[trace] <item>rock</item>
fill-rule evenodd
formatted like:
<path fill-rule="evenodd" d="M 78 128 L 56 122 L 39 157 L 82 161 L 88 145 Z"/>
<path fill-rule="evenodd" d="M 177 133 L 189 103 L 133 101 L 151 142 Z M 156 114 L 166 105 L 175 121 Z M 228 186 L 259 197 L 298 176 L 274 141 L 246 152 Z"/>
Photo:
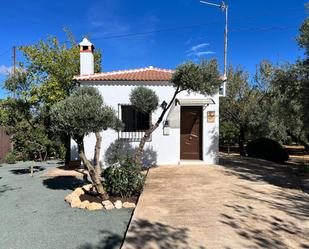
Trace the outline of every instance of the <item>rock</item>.
<path fill-rule="evenodd" d="M 116 209 L 121 209 L 122 208 L 122 204 L 121 200 L 117 200 L 115 203 L 114 201 L 114 205 Z"/>
<path fill-rule="evenodd" d="M 124 208 L 135 208 L 136 207 L 135 203 L 129 202 L 124 202 L 122 206 Z"/>
<path fill-rule="evenodd" d="M 70 204 L 72 208 L 77 208 L 81 205 L 81 201 L 78 196 L 75 195 L 71 200 Z"/>
<path fill-rule="evenodd" d="M 108 200 L 104 200 L 106 201 L 102 201 L 102 203 L 104 207 L 106 210 L 110 210 L 114 208 L 114 206 L 112 202 Z"/>
<path fill-rule="evenodd" d="M 78 207 L 78 208 L 83 209 L 87 208 L 86 207 L 90 202 L 87 200 L 86 200 L 82 202 L 81 203 Z"/>
<path fill-rule="evenodd" d="M 80 187 L 76 188 L 73 192 L 74 193 L 78 196 L 83 195 L 85 193 L 83 189 Z"/>
<path fill-rule="evenodd" d="M 96 210 L 100 210 L 103 209 L 103 205 L 100 203 L 95 202 L 91 202 L 87 204 L 86 205 L 86 209 L 92 211 Z"/>
<path fill-rule="evenodd" d="M 69 203 L 71 203 L 72 199 L 78 197 L 76 194 L 76 193 L 73 192 L 71 193 L 64 198 L 65 201 Z"/>
<path fill-rule="evenodd" d="M 86 191 L 89 192 L 92 188 L 92 184 L 88 184 L 86 186 L 85 184 L 82 188 Z"/>

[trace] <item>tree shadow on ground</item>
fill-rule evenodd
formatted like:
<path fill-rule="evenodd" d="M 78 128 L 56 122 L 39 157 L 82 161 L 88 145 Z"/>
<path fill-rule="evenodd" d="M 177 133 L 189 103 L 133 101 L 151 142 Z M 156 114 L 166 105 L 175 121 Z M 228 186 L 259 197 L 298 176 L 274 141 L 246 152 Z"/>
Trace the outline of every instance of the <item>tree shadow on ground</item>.
<path fill-rule="evenodd" d="M 30 167 L 28 168 L 16 169 L 10 170 L 10 172 L 16 175 L 30 174 L 31 173 L 30 168 Z M 33 169 L 33 173 L 36 173 L 44 170 L 47 168 L 40 166 L 34 166 Z"/>
<path fill-rule="evenodd" d="M 264 181 L 270 184 L 280 187 L 294 189 L 300 189 L 299 181 L 295 175 L 290 171 L 286 165 L 282 165 L 278 164 L 268 161 L 260 159 L 253 158 L 249 158 L 237 156 L 220 156 L 220 160 L 219 165 L 223 166 L 226 169 L 225 174 L 230 175 L 234 175 L 242 179 L 252 181 Z"/>
<path fill-rule="evenodd" d="M 298 224 L 291 220 L 284 219 L 277 215 L 268 215 L 250 205 L 226 204 L 225 206 L 230 209 L 227 213 L 222 213 L 220 219 L 221 223 L 231 227 L 243 241 L 243 248 L 274 248 L 287 249 L 292 248 L 309 249 L 309 245 L 306 242 L 309 236 L 309 228 L 300 227 Z"/>
<path fill-rule="evenodd" d="M 88 183 L 81 179 L 71 176 L 56 176 L 58 177 L 47 178 L 49 179 L 44 179 L 42 183 L 43 183 L 44 186 L 50 189 L 57 190 L 73 190 L 78 187 L 80 187 L 85 184 Z"/>
<path fill-rule="evenodd" d="M 188 228 L 177 228 L 163 224 L 158 222 L 152 223 L 146 220 L 139 220 L 137 221 L 132 221 L 129 232 L 127 234 L 124 244 L 125 248 L 137 248 L 135 249 L 143 248 L 178 249 L 182 249 L 189 248 L 188 241 L 187 243 L 188 235 Z M 79 247 L 79 249 L 109 249 L 118 248 L 122 245 L 123 237 L 116 234 L 114 234 L 109 231 L 100 231 L 104 237 L 98 245 L 93 245 L 88 243 Z"/>
<path fill-rule="evenodd" d="M 7 185 L 8 184 L 3 184 L 5 185 L 0 186 L 0 196 L 4 194 L 2 193 L 8 192 L 6 191 L 11 191 L 19 189 L 21 189 L 21 187 L 17 188 L 13 188 Z"/>
<path fill-rule="evenodd" d="M 247 248 L 276 248 L 285 249 L 292 248 L 309 249 L 308 241 L 309 235 L 309 227 L 305 225 L 309 222 L 309 196 L 301 192 L 297 177 L 288 170 L 286 165 L 281 165 L 263 160 L 236 156 L 222 156 L 220 163 L 224 168 L 223 173 L 230 176 L 235 176 L 244 181 L 240 181 L 234 184 L 235 188 L 231 188 L 231 192 L 236 199 L 237 203 L 230 202 L 224 205 L 226 211 L 221 213 L 220 222 L 232 228 L 244 244 L 242 247 Z"/>

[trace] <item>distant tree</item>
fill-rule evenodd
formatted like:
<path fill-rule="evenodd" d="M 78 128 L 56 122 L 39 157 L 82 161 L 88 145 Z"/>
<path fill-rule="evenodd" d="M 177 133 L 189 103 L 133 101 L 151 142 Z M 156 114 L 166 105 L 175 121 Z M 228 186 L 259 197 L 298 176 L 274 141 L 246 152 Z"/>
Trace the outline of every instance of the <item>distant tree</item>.
<path fill-rule="evenodd" d="M 249 79 L 249 73 L 239 67 L 235 69 L 230 66 L 228 73 L 226 96 L 220 99 L 220 123 L 231 131 L 231 126 L 233 126 L 233 131 L 238 133 L 238 141 L 240 153 L 245 155 L 244 145 L 250 133 L 261 133 L 261 131 L 264 127 L 266 114 L 262 109 L 263 103 L 263 95 L 257 86 L 251 85 Z M 221 132 L 225 132 L 224 128 Z"/>
<path fill-rule="evenodd" d="M 70 30 L 64 29 L 66 36 L 66 42 L 61 42 L 56 36 L 49 36 L 46 40 L 42 40 L 33 45 L 21 46 L 18 48 L 23 54 L 25 60 L 23 73 L 12 76 L 10 81 L 7 85 L 12 92 L 16 92 L 16 88 L 20 88 L 24 86 L 20 84 L 20 80 L 15 81 L 17 77 L 23 77 L 27 74 L 27 79 L 31 81 L 31 84 L 28 89 L 23 92 L 27 94 L 27 101 L 30 103 L 37 103 L 44 112 L 41 117 L 44 118 L 44 124 L 49 139 L 55 139 L 54 135 L 50 132 L 50 117 L 49 112 L 52 105 L 66 98 L 72 91 L 76 85 L 73 79 L 74 76 L 79 74 L 79 48 Z M 95 64 L 95 72 L 101 71 L 101 54 L 100 50 L 96 50 L 94 54 Z M 67 150 L 66 159 L 66 163 L 68 163 L 70 159 L 70 138 L 61 134 L 62 141 L 65 145 Z"/>
<path fill-rule="evenodd" d="M 120 129 L 122 126 L 121 122 L 117 117 L 114 110 L 108 106 L 104 105 L 102 97 L 97 89 L 89 87 L 80 87 L 71 96 L 53 105 L 51 111 L 51 119 L 53 130 L 56 132 L 65 133 L 77 142 L 79 155 L 84 165 L 88 171 L 92 181 L 98 193 L 103 199 L 107 199 L 108 196 L 102 185 L 101 178 L 100 154 L 102 137 L 101 137 L 100 132 L 109 128 L 116 129 Z M 84 149 L 84 137 L 91 133 L 95 133 L 96 139 L 96 143 L 94 151 L 94 164 L 86 157 Z"/>
<path fill-rule="evenodd" d="M 299 60 L 297 64 L 296 65 L 298 68 L 300 72 L 298 75 L 298 80 L 300 84 L 299 94 L 298 96 L 302 107 L 303 119 L 304 122 L 307 135 L 307 139 L 309 142 L 309 97 L 308 99 L 309 93 L 309 17 L 307 17 L 303 23 L 300 28 L 300 33 L 297 40 L 298 41 L 298 45 L 305 50 L 305 57 L 303 60 Z M 309 10 L 309 3 L 307 3 L 306 5 L 307 13 Z"/>
<path fill-rule="evenodd" d="M 192 62 L 188 62 L 178 66 L 172 78 L 171 82 L 175 89 L 174 93 L 168 101 L 166 106 L 161 105 L 163 109 L 159 117 L 155 123 L 151 125 L 149 129 L 145 133 L 139 144 L 138 148 L 133 157 L 133 161 L 136 163 L 140 163 L 144 145 L 151 135 L 158 127 L 162 121 L 167 111 L 169 110 L 178 94 L 183 91 L 200 93 L 206 95 L 211 95 L 219 91 L 219 88 L 222 82 L 218 68 L 217 60 L 211 60 L 209 61 L 203 61 L 199 64 Z M 158 98 L 152 90 L 138 87 L 132 90 L 130 97 L 130 101 L 139 111 L 152 113 L 158 106 Z"/>

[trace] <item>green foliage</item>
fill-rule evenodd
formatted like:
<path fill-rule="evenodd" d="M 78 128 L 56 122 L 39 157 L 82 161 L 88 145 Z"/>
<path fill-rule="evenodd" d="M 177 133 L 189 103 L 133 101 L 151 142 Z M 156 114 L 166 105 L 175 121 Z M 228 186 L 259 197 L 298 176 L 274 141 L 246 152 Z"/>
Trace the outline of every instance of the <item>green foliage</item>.
<path fill-rule="evenodd" d="M 16 159 L 15 155 L 13 151 L 11 151 L 7 153 L 4 159 L 4 161 L 8 164 L 14 164 L 16 163 Z"/>
<path fill-rule="evenodd" d="M 239 141 L 240 151 L 244 149 L 243 145 L 245 142 L 251 130 L 252 131 L 256 132 L 261 130 L 260 125 L 262 125 L 265 119 L 265 115 L 261 110 L 261 101 L 263 98 L 263 94 L 251 85 L 249 79 L 249 74 L 241 68 L 239 67 L 235 69 L 230 67 L 228 71 L 226 89 L 226 97 L 220 98 L 220 122 L 222 126 L 221 138 L 223 138 L 228 129 L 229 135 L 237 136 L 237 141 Z M 227 139 L 233 138 L 231 137 Z"/>
<path fill-rule="evenodd" d="M 108 128 L 121 129 L 122 125 L 120 120 L 117 117 L 114 110 L 110 107 L 104 105 L 102 97 L 97 89 L 89 87 L 77 88 L 72 95 L 52 106 L 51 113 L 51 119 L 53 130 L 56 132 L 65 133 L 73 138 L 74 140 L 79 141 L 85 136 L 93 132 L 99 132 Z"/>
<path fill-rule="evenodd" d="M 131 162 L 131 159 L 127 158 L 128 159 L 124 161 L 119 165 L 111 166 L 104 170 L 103 174 L 104 180 L 104 186 L 107 191 L 109 195 L 114 196 L 126 197 L 135 196 L 139 195 L 143 189 L 145 178 L 141 172 L 140 166 Z"/>
<path fill-rule="evenodd" d="M 199 64 L 192 62 L 188 62 L 181 65 L 177 67 L 175 73 L 174 73 L 171 81 L 176 89 L 179 89 L 179 91 L 195 92 L 207 95 L 211 95 L 218 92 L 222 82 L 218 68 L 217 60 L 210 60 L 208 61 L 204 60 Z"/>
<path fill-rule="evenodd" d="M 220 144 L 224 145 L 225 144 L 235 144 L 238 142 L 239 132 L 239 128 L 233 123 L 229 121 L 220 121 L 220 137 L 219 135 Z"/>
<path fill-rule="evenodd" d="M 14 98 L 8 98 L 1 103 L 0 116 L 0 124 L 5 127 L 7 131 L 12 137 L 17 156 L 23 159 L 29 159 L 46 158 L 46 156 L 59 156 L 64 153 L 63 145 L 67 139 L 65 133 L 59 134 L 55 134 L 51 131 L 50 112 L 50 107 L 54 104 L 66 98 L 73 90 L 76 86 L 73 77 L 79 74 L 79 49 L 72 34 L 69 31 L 65 30 L 67 37 L 67 43 L 60 43 L 56 37 L 52 36 L 33 45 L 18 47 L 23 55 L 24 64 L 20 64 L 15 74 L 10 74 L 4 83 L 4 88 L 11 93 Z M 96 51 L 94 55 L 95 59 L 95 72 L 100 71 L 101 59 L 101 55 L 100 51 Z"/>
<path fill-rule="evenodd" d="M 289 159 L 289 156 L 286 150 L 277 142 L 273 140 L 265 138 L 259 138 L 248 143 L 246 150 L 248 154 L 248 156 L 258 158 L 264 159 L 275 162 L 279 163 L 283 163 Z"/>
<path fill-rule="evenodd" d="M 134 105 L 137 110 L 144 113 L 151 113 L 157 109 L 158 105 L 159 99 L 155 92 L 152 90 L 146 87 L 141 86 L 133 89 L 130 94 L 130 101 L 132 105 Z"/>
<path fill-rule="evenodd" d="M 1 102 L 2 111 L 1 125 L 5 127 L 7 133 L 11 135 L 11 139 L 14 145 L 14 150 L 18 158 L 22 160 L 34 159 L 38 159 L 38 158 L 42 160 L 46 158 L 48 150 L 53 144 L 54 142 L 48 137 L 46 129 L 42 121 L 39 116 L 35 111 L 31 109 L 31 105 L 25 100 L 21 99 L 8 98 Z"/>
<path fill-rule="evenodd" d="M 41 40 L 37 44 L 19 47 L 19 50 L 22 51 L 25 58 L 25 63 L 28 74 L 32 77 L 34 85 L 31 90 L 33 100 L 43 101 L 46 105 L 51 105 L 67 97 L 75 86 L 73 79 L 73 77 L 79 74 L 79 48 L 73 36 L 70 31 L 65 30 L 67 37 L 68 43 L 61 43 L 55 36 L 49 36 L 46 41 Z M 101 52 L 97 50 L 94 54 L 95 62 L 95 72 L 99 72 L 101 68 Z"/>

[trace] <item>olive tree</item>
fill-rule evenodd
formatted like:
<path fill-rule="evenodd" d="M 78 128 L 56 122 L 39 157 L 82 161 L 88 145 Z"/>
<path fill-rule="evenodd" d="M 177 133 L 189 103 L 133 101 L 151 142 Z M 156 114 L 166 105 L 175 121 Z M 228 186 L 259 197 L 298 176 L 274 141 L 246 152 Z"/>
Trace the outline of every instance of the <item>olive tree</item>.
<path fill-rule="evenodd" d="M 89 87 L 80 87 L 72 95 L 52 106 L 51 115 L 52 126 L 55 132 L 64 132 L 72 138 L 77 143 L 79 156 L 88 171 L 95 188 L 100 196 L 104 199 L 109 198 L 103 187 L 101 180 L 101 173 L 100 158 L 99 160 L 102 139 L 100 132 L 109 128 L 116 129 L 120 129 L 122 125 L 120 120 L 117 117 L 114 110 L 110 107 L 104 105 L 102 97 L 96 88 Z M 84 147 L 84 137 L 91 133 L 95 133 L 96 141 L 94 152 L 94 161 L 93 163 L 86 157 Z"/>
<path fill-rule="evenodd" d="M 175 90 L 173 94 L 166 104 L 166 106 L 162 105 L 162 111 L 154 125 L 153 123 L 145 133 L 139 144 L 138 148 L 133 157 L 133 161 L 136 163 L 140 163 L 144 145 L 151 135 L 158 127 L 162 121 L 166 113 L 170 109 L 178 94 L 183 91 L 199 93 L 205 95 L 212 95 L 218 91 L 222 81 L 220 78 L 217 61 L 213 59 L 208 61 L 204 60 L 200 63 L 188 62 L 178 66 L 172 77 L 171 82 Z M 138 87 L 133 89 L 130 95 L 130 102 L 138 111 L 151 113 L 157 109 L 158 105 L 158 98 L 155 92 L 150 89 L 143 87 Z"/>

